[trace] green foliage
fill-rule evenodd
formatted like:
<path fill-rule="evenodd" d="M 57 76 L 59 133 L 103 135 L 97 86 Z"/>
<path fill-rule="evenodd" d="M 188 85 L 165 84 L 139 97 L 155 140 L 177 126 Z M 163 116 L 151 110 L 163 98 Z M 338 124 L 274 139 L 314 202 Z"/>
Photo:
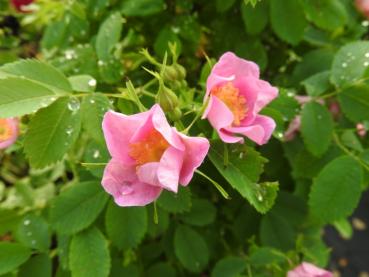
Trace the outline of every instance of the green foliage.
<path fill-rule="evenodd" d="M 231 277 L 240 275 L 245 269 L 247 265 L 245 260 L 241 258 L 237 257 L 227 257 L 217 262 L 212 272 L 211 276 L 214 277 Z"/>
<path fill-rule="evenodd" d="M 15 243 L 4 242 L 0 242 L 0 274 L 4 274 L 9 272 L 15 269 L 22 264 L 27 261 L 31 254 L 31 252 L 29 248 L 27 248 L 21 244 Z"/>
<path fill-rule="evenodd" d="M 306 146 L 309 151 L 316 156 L 320 156 L 326 152 L 330 146 L 333 134 L 333 120 L 331 115 L 327 109 L 323 106 L 317 103 L 312 102 L 307 104 L 303 107 L 301 118 L 301 132 Z"/>
<path fill-rule="evenodd" d="M 29 259 L 26 263 L 22 265 L 18 274 L 18 276 L 23 277 L 51 277 L 52 275 L 52 268 L 51 259 L 45 254 L 39 254 L 41 255 L 34 256 Z"/>
<path fill-rule="evenodd" d="M 71 241 L 69 258 L 70 262 L 70 268 L 73 276 L 79 277 L 80 276 L 89 276 L 104 277 L 109 275 L 110 269 L 110 260 L 111 260 L 108 247 L 108 243 L 103 234 L 95 227 L 93 227 L 73 237 L 72 241 Z"/>
<path fill-rule="evenodd" d="M 96 219 L 104 207 L 108 197 L 103 191 L 98 181 L 90 181 L 76 184 L 61 193 L 52 203 L 50 214 L 50 219 L 57 232 L 61 234 L 74 234 L 90 226 Z"/>
<path fill-rule="evenodd" d="M 358 122 L 369 119 L 369 86 L 365 84 L 361 84 L 344 89 L 339 95 L 339 101 L 341 105 L 343 111 L 348 118 L 354 122 Z"/>
<path fill-rule="evenodd" d="M 60 161 L 78 137 L 80 130 L 81 123 L 80 108 L 80 103 L 78 99 L 65 97 L 58 100 L 48 107 L 42 109 L 33 117 L 26 135 L 24 145 L 26 154 L 30 161 L 31 165 L 35 168 L 42 168 Z"/>
<path fill-rule="evenodd" d="M 184 267 L 190 271 L 195 273 L 200 272 L 205 268 L 208 262 L 209 258 L 209 251 L 206 242 L 202 236 L 188 226 L 183 226 L 181 225 L 177 227 L 175 234 L 174 241 L 175 253 L 181 263 Z"/>
<path fill-rule="evenodd" d="M 111 202 L 108 207 L 105 217 L 105 224 L 108 237 L 110 238 L 114 246 L 118 247 L 120 249 L 127 249 L 137 247 L 142 240 L 147 230 L 147 213 L 145 208 L 139 207 L 125 208 L 125 209 L 118 207 L 115 203 Z"/>
<path fill-rule="evenodd" d="M 187 188 L 179 187 L 177 195 L 172 192 L 167 191 L 163 191 L 157 202 L 160 207 L 165 210 L 169 212 L 176 213 L 182 213 L 190 210 L 192 204 L 191 199 L 191 194 L 189 189 Z"/>
<path fill-rule="evenodd" d="M 351 214 L 356 206 L 360 198 L 362 175 L 362 169 L 356 160 L 351 157 L 343 156 L 334 160 L 324 167 L 314 182 L 309 197 L 309 204 L 312 214 L 317 218 L 323 221 L 332 223 Z"/>

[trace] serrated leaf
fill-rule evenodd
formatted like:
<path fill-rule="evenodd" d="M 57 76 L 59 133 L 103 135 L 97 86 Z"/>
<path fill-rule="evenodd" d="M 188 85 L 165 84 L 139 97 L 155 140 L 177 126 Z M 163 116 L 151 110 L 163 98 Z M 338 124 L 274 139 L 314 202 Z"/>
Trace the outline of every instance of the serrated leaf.
<path fill-rule="evenodd" d="M 110 203 L 106 212 L 105 223 L 106 229 L 108 236 L 114 245 L 120 249 L 126 249 L 133 248 L 137 247 L 144 237 L 146 233 L 147 229 L 147 212 L 145 207 L 121 207 L 117 206 L 114 202 L 110 202 Z"/>
<path fill-rule="evenodd" d="M 63 234 L 74 234 L 86 228 L 93 223 L 105 206 L 108 196 L 103 190 L 99 182 L 97 181 L 90 181 L 88 182 L 79 183 L 66 190 L 57 197 L 55 199 L 52 203 L 50 213 L 50 219 L 51 223 L 58 233 Z"/>
<path fill-rule="evenodd" d="M 286 258 L 283 253 L 275 249 L 268 247 L 259 247 L 261 248 L 257 248 L 255 251 L 254 250 L 250 256 L 250 263 L 254 266 L 267 266 L 267 265 L 280 263 L 286 261 Z"/>
<path fill-rule="evenodd" d="M 304 32 L 307 25 L 303 9 L 299 1 L 293 0 L 270 0 L 270 16 L 272 28 L 279 38 L 291 44 L 295 45 L 299 43 L 303 37 Z M 290 23 L 293 22 L 293 24 Z"/>
<path fill-rule="evenodd" d="M 344 4 L 339 1 L 333 0 L 303 0 L 304 10 L 307 16 L 307 19 L 313 23 L 320 28 L 325 29 L 323 30 L 333 31 L 345 25 L 347 21 L 347 13 Z"/>
<path fill-rule="evenodd" d="M 52 267 L 51 260 L 48 256 L 47 254 L 39 254 L 41 255 L 34 256 L 29 259 L 26 263 L 22 265 L 19 271 L 17 276 L 20 277 L 51 277 L 52 275 Z"/>
<path fill-rule="evenodd" d="M 79 136 L 81 121 L 80 115 L 79 102 L 76 98 L 61 98 L 48 107 L 40 110 L 36 114 L 32 119 L 25 137 L 24 146 L 25 152 L 30 161 L 32 167 L 37 168 L 42 168 L 60 161 Z"/>
<path fill-rule="evenodd" d="M 195 231 L 189 227 L 180 225 L 176 230 L 174 238 L 174 243 L 175 253 L 177 257 L 183 266 L 188 270 L 195 273 L 199 273 L 205 268 L 208 263 L 209 257 L 209 252 L 208 247 L 205 241 L 202 236 Z"/>
<path fill-rule="evenodd" d="M 307 148 L 312 154 L 316 156 L 320 156 L 325 153 L 328 149 L 331 143 L 333 134 L 333 121 L 332 117 L 330 113 L 326 107 L 314 102 L 311 102 L 304 105 L 302 112 L 301 119 L 301 131 L 305 144 Z"/>
<path fill-rule="evenodd" d="M 104 114 L 110 109 L 112 108 L 108 98 L 106 96 L 99 94 L 94 94 L 84 97 L 81 108 L 82 116 L 82 125 L 88 134 L 96 141 L 104 145 L 104 138 L 102 130 L 102 122 Z"/>
<path fill-rule="evenodd" d="M 352 121 L 356 123 L 369 119 L 369 85 L 363 84 L 358 85 L 354 86 L 344 89 L 338 96 L 339 101 L 342 109 L 345 115 Z"/>
<path fill-rule="evenodd" d="M 73 277 L 95 276 L 96 277 L 106 277 L 109 275 L 111 264 L 110 266 L 111 260 L 107 241 L 101 232 L 95 227 L 92 228 L 78 234 L 72 239 L 70 248 L 69 259 L 69 263 L 71 272 Z"/>
<path fill-rule="evenodd" d="M 119 42 L 122 30 L 123 24 L 123 20 L 120 14 L 117 12 L 110 15 L 101 25 L 98 32 L 96 40 L 96 52 L 99 59 L 105 61 L 109 60 L 115 45 Z"/>
<path fill-rule="evenodd" d="M 278 183 L 272 183 L 268 182 L 259 184 L 257 182 L 263 170 L 263 164 L 267 161 L 258 152 L 251 148 L 241 145 L 233 145 L 229 146 L 229 161 L 226 167 L 224 165 L 224 147 L 222 142 L 218 141 L 214 141 L 210 149 L 209 158 L 221 174 L 231 185 L 235 189 L 255 207 L 259 212 L 264 213 L 268 211 L 273 205 L 277 195 Z"/>
<path fill-rule="evenodd" d="M 328 90 L 331 86 L 330 81 L 329 79 L 331 74 L 330 71 L 324 71 L 319 73 L 318 73 L 311 76 L 303 81 L 302 82 L 306 90 L 309 95 L 315 97 L 320 95 Z"/>
<path fill-rule="evenodd" d="M 260 4 L 253 7 L 250 5 L 246 5 L 242 3 L 241 4 L 241 13 L 242 17 L 247 33 L 251 35 L 255 35 L 261 33 L 267 25 L 269 17 L 269 6 L 267 1 L 261 1 Z"/>
<path fill-rule="evenodd" d="M 179 187 L 178 192 L 176 195 L 175 193 L 168 191 L 164 190 L 161 194 L 157 201 L 157 203 L 160 207 L 166 211 L 173 213 L 182 213 L 186 211 L 189 211 L 191 207 L 191 194 L 189 188 L 181 187 Z"/>
<path fill-rule="evenodd" d="M 362 77 L 369 64 L 368 56 L 369 54 L 369 41 L 357 41 L 345 45 L 337 52 L 334 58 L 331 71 L 331 79 L 333 83 L 338 87 L 343 87 L 344 85 L 348 85 Z"/>
<path fill-rule="evenodd" d="M 6 79 L 0 79 L 0 117 L 5 118 L 19 116 L 35 112 L 41 107 L 46 106 L 55 101 L 58 96 L 51 90 L 46 87 L 32 81 L 24 79 L 16 78 L 8 78 Z"/>
<path fill-rule="evenodd" d="M 358 162 L 354 159 L 348 156 L 343 156 L 334 160 L 324 167 L 313 183 L 309 197 L 309 204 L 312 215 L 324 222 L 333 222 L 350 215 L 356 207 L 360 198 L 361 193 L 362 171 Z"/>
<path fill-rule="evenodd" d="M 276 248 L 285 251 L 293 249 L 295 245 L 296 233 L 293 227 L 288 220 L 283 217 L 284 216 L 275 212 L 271 211 L 262 218 L 260 228 L 260 238 L 262 245 Z"/>
<path fill-rule="evenodd" d="M 212 277 L 232 277 L 241 276 L 242 272 L 246 269 L 247 265 L 247 263 L 245 259 L 238 257 L 227 257 L 218 261 L 215 265 L 211 274 Z"/>
<path fill-rule="evenodd" d="M 13 63 L 7 64 L 1 67 L 0 68 L 0 72 L 2 71 L 15 76 L 28 79 L 33 81 L 40 82 L 42 85 L 47 86 L 51 89 L 56 89 L 62 92 L 71 92 L 72 88 L 67 78 L 58 70 L 52 66 L 43 62 L 33 59 L 29 59 L 27 60 L 23 60 L 17 61 Z"/>
<path fill-rule="evenodd" d="M 122 1 L 121 7 L 121 11 L 123 15 L 128 16 L 146 16 L 150 15 L 155 14 L 163 10 L 165 6 L 165 4 L 163 0 L 124 0 L 126 1 Z"/>
<path fill-rule="evenodd" d="M 81 92 L 92 92 L 95 90 L 96 84 L 97 81 L 92 77 L 89 75 L 76 75 L 68 78 L 68 79 L 71 84 L 74 91 Z"/>
<path fill-rule="evenodd" d="M 213 204 L 209 201 L 205 199 L 194 199 L 192 203 L 192 206 L 190 211 L 180 216 L 180 219 L 186 223 L 192 225 L 199 226 L 203 226 L 207 225 L 211 223 L 215 220 L 216 214 L 216 209 Z"/>
<path fill-rule="evenodd" d="M 31 250 L 22 245 L 18 243 L 2 242 L 0 242 L 0 273 L 1 275 L 9 272 L 15 269 L 22 264 L 27 261 L 31 254 Z"/>
<path fill-rule="evenodd" d="M 49 249 L 51 239 L 47 222 L 41 217 L 33 214 L 28 214 L 30 215 L 26 215 L 20 223 L 17 229 L 16 234 L 17 239 L 21 242 L 26 246 L 45 252 Z"/>

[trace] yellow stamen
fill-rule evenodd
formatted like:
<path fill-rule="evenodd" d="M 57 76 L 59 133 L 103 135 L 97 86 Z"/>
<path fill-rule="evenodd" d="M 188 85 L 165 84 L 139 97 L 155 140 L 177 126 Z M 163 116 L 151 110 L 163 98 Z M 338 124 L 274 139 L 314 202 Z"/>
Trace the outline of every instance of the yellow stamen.
<path fill-rule="evenodd" d="M 240 95 L 239 89 L 234 86 L 232 82 L 227 82 L 226 84 L 216 87 L 212 89 L 211 93 L 224 103 L 232 112 L 234 117 L 233 125 L 239 126 L 242 120 L 246 117 L 247 111 L 246 100 L 244 96 Z"/>
<path fill-rule="evenodd" d="M 11 138 L 13 134 L 13 131 L 10 125 L 6 119 L 0 119 L 0 142 L 5 141 Z"/>
<path fill-rule="evenodd" d="M 142 165 L 146 163 L 153 162 L 158 162 L 161 158 L 166 149 L 169 147 L 169 143 L 165 139 L 156 129 L 152 129 L 145 138 L 138 142 L 130 144 L 129 149 L 130 147 L 129 155 L 136 161 L 136 165 Z"/>

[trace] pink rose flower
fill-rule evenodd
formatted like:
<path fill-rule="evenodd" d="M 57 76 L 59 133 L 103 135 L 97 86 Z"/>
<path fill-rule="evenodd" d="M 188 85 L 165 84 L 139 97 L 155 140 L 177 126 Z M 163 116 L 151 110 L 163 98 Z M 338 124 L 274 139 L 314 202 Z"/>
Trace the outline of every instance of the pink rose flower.
<path fill-rule="evenodd" d="M 319 268 L 312 264 L 305 262 L 304 262 L 292 270 L 288 272 L 287 277 L 333 277 L 332 273 L 323 269 Z"/>
<path fill-rule="evenodd" d="M 207 80 L 207 89 L 205 99 L 210 97 L 208 105 L 202 117 L 207 118 L 212 126 L 216 129 L 221 139 L 227 143 L 234 143 L 238 142 L 243 143 L 243 138 L 234 134 L 243 135 L 260 145 L 265 143 L 269 140 L 276 125 L 272 118 L 259 114 L 262 108 L 274 99 L 278 95 L 278 90 L 267 82 L 259 79 L 259 68 L 255 63 L 239 58 L 231 52 L 226 52 L 219 60 L 213 68 Z"/>
<path fill-rule="evenodd" d="M 365 17 L 369 18 L 369 0 L 356 0 L 355 3 L 357 10 L 362 13 Z"/>
<path fill-rule="evenodd" d="M 107 146 L 112 158 L 105 169 L 102 184 L 105 190 L 114 197 L 116 203 L 121 206 L 144 206 L 156 200 L 163 189 L 178 192 L 178 184 L 184 186 L 188 185 L 193 176 L 195 169 L 200 166 L 207 154 L 210 146 L 207 138 L 197 137 L 190 137 L 180 133 L 174 128 L 170 127 L 160 106 L 156 104 L 149 111 L 131 115 L 126 115 L 110 111 L 105 114 L 102 126 Z"/>
<path fill-rule="evenodd" d="M 10 118 L 4 119 L 0 118 L 0 149 L 4 149 L 12 145 L 16 140 L 18 136 L 19 132 L 19 122 L 17 118 Z"/>
<path fill-rule="evenodd" d="M 357 134 L 361 137 L 365 137 L 367 132 L 366 128 L 365 128 L 364 124 L 360 123 L 359 122 L 356 126 Z"/>

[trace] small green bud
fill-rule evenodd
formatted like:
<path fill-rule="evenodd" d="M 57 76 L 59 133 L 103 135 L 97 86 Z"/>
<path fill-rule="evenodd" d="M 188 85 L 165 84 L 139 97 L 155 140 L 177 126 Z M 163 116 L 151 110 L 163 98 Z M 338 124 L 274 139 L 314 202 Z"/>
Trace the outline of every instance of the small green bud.
<path fill-rule="evenodd" d="M 157 103 L 159 103 L 162 108 L 165 112 L 170 112 L 174 110 L 178 105 L 179 103 L 177 95 L 170 89 L 165 86 L 165 85 L 161 83 L 159 87 L 159 90 L 156 99 Z"/>
<path fill-rule="evenodd" d="M 177 106 L 173 111 L 169 113 L 169 116 L 171 120 L 176 121 L 180 120 L 182 116 L 182 112 L 181 111 Z"/>
<path fill-rule="evenodd" d="M 173 66 L 176 70 L 178 75 L 178 79 L 180 80 L 184 80 L 186 77 L 186 69 L 181 65 L 177 63 L 173 64 Z"/>

